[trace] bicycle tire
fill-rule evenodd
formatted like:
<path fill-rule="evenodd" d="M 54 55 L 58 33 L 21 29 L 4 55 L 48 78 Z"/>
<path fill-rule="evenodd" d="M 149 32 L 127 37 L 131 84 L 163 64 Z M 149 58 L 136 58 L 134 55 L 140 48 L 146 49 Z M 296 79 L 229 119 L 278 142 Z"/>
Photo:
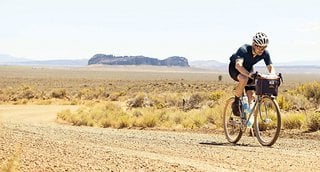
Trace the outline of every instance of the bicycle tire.
<path fill-rule="evenodd" d="M 232 97 L 227 100 L 224 108 L 223 117 L 224 132 L 227 140 L 231 143 L 237 143 L 240 139 L 241 138 L 243 133 L 242 128 L 241 117 L 233 115 L 232 110 L 232 104 L 234 100 L 234 97 Z"/>
<path fill-rule="evenodd" d="M 281 115 L 279 106 L 277 102 L 274 98 L 269 96 L 261 97 L 261 101 L 260 101 L 256 110 L 254 125 L 255 130 L 255 134 L 260 144 L 264 146 L 272 146 L 277 140 L 279 136 L 281 128 Z"/>

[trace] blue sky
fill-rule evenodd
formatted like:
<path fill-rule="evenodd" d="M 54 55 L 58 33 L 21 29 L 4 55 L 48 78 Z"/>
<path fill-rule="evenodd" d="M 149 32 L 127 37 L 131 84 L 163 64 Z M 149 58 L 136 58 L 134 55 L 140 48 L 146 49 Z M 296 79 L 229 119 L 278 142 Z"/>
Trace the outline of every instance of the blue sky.
<path fill-rule="evenodd" d="M 228 62 L 228 58 L 242 45 L 246 43 L 251 44 L 254 33 L 258 31 L 264 32 L 269 36 L 270 42 L 268 49 L 274 62 L 297 61 L 312 61 L 320 58 L 320 0 L 293 1 L 289 0 L 227 0 L 223 1 L 209 0 L 88 0 L 0 0 L 0 54 L 7 54 L 17 57 L 45 60 L 52 59 L 74 59 L 91 58 L 95 53 L 112 54 L 117 56 L 126 55 L 142 55 L 162 59 L 176 55 L 186 57 L 190 60 L 217 60 L 223 62 Z"/>

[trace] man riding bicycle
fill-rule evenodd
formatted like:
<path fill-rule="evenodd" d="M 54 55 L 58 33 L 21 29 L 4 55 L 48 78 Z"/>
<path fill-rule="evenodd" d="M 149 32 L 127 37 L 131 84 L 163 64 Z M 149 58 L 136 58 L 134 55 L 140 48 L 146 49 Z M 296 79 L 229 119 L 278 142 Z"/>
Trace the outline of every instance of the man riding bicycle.
<path fill-rule="evenodd" d="M 263 59 L 267 68 L 270 73 L 275 74 L 275 70 L 272 64 L 269 53 L 266 49 L 269 41 L 267 35 L 261 32 L 259 32 L 254 35 L 252 45 L 245 44 L 237 50 L 237 52 L 230 57 L 229 70 L 229 74 L 233 80 L 240 82 L 239 83 L 236 88 L 235 93 L 235 100 L 232 105 L 232 110 L 234 115 L 240 116 L 241 111 L 240 106 L 240 98 L 242 95 L 244 88 L 248 97 L 250 103 L 254 98 L 254 90 L 252 74 L 254 65 Z M 253 85 L 251 86 L 245 86 L 247 85 Z"/>

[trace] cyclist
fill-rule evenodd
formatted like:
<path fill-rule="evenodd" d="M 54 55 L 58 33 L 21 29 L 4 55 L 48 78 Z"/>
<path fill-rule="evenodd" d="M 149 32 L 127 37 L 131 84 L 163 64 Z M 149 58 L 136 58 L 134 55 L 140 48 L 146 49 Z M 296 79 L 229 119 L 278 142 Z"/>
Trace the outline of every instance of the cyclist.
<path fill-rule="evenodd" d="M 267 68 L 270 73 L 275 74 L 275 69 L 272 64 L 269 53 L 266 49 L 268 44 L 269 40 L 266 34 L 261 32 L 259 32 L 254 35 L 252 45 L 245 44 L 237 50 L 237 52 L 230 57 L 229 70 L 229 74 L 235 81 L 239 82 L 236 88 L 235 93 L 235 100 L 232 105 L 233 114 L 239 117 L 241 112 L 240 105 L 240 98 L 242 95 L 244 89 L 245 89 L 248 97 L 249 103 L 254 99 L 254 85 L 252 76 L 253 68 L 254 64 L 258 63 L 259 61 L 263 59 Z M 252 86 L 245 86 L 250 85 Z"/>

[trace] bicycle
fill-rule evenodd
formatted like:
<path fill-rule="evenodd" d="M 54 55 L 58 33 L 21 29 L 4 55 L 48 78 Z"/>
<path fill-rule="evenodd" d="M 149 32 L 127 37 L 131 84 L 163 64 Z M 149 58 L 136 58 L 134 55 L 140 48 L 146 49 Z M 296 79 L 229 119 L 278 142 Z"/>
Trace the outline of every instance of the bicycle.
<path fill-rule="evenodd" d="M 280 73 L 273 78 L 268 77 L 265 75 L 256 72 L 253 77 L 255 82 L 255 92 L 256 94 L 252 108 L 249 107 L 251 111 L 248 115 L 245 113 L 243 105 L 243 97 L 246 95 L 245 90 L 240 100 L 241 110 L 241 115 L 239 116 L 234 115 L 232 111 L 232 104 L 234 100 L 234 97 L 229 98 L 226 102 L 224 109 L 223 119 L 224 121 L 224 132 L 227 139 L 230 143 L 237 143 L 241 139 L 242 135 L 248 127 L 252 129 L 253 128 L 253 133 L 251 129 L 251 134 L 255 136 L 261 145 L 266 146 L 272 146 L 277 140 L 279 136 L 281 127 L 281 115 L 279 106 L 275 98 L 278 93 L 278 88 L 283 81 L 281 73 Z M 253 127 L 252 127 L 248 126 L 252 118 L 253 115 Z"/>

